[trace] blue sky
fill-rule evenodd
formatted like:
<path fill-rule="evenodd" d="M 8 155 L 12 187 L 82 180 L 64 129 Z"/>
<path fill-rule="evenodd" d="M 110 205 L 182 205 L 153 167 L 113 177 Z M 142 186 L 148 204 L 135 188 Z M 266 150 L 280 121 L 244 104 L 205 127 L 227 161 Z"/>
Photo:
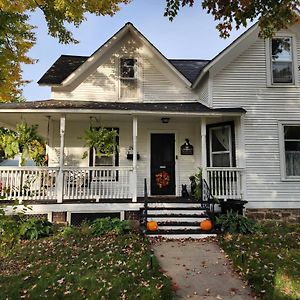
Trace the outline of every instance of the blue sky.
<path fill-rule="evenodd" d="M 134 0 L 131 4 L 124 6 L 114 17 L 98 17 L 90 15 L 87 16 L 87 21 L 82 24 L 79 29 L 71 29 L 74 33 L 75 38 L 79 40 L 81 44 L 60 45 L 58 41 L 47 34 L 47 28 L 41 13 L 37 12 L 31 15 L 31 23 L 36 26 L 37 42 L 28 55 L 39 60 L 35 65 L 27 65 L 23 67 L 23 78 L 33 82 L 24 87 L 24 95 L 27 100 L 38 100 L 50 98 L 50 88 L 46 87 L 39 87 L 36 83 L 39 79 L 48 69 L 61 54 L 84 55 L 90 55 L 117 31 L 127 22 L 131 22 L 168 58 L 188 58 L 211 59 L 223 49 L 246 29 L 243 29 L 238 32 L 233 31 L 230 38 L 225 40 L 220 38 L 218 33 L 215 27 L 217 23 L 214 21 L 212 16 L 207 14 L 200 6 L 201 1 L 194 1 L 196 2 L 193 8 L 186 7 L 182 9 L 172 23 L 167 18 L 163 16 L 165 0 Z"/>

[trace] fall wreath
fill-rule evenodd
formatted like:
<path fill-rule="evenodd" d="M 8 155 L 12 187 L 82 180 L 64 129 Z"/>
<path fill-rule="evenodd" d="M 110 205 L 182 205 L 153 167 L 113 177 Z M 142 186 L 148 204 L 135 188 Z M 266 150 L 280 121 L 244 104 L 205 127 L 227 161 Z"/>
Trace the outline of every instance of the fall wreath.
<path fill-rule="evenodd" d="M 157 184 L 159 188 L 161 188 L 165 187 L 169 185 L 170 178 L 168 173 L 165 171 L 163 171 L 155 175 L 156 181 Z"/>

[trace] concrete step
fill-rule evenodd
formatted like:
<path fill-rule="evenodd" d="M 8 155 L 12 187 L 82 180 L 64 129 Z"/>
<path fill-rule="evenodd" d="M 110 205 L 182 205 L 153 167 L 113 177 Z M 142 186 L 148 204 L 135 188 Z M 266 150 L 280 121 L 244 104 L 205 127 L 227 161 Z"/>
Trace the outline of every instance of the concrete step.
<path fill-rule="evenodd" d="M 216 237 L 216 234 L 191 234 L 193 235 L 186 233 L 188 234 L 152 234 L 147 236 L 150 238 L 157 238 L 174 239 L 204 239 L 210 237 Z"/>
<path fill-rule="evenodd" d="M 200 215 L 206 215 L 206 211 L 205 210 L 193 209 L 161 209 L 153 208 L 148 210 L 147 211 L 147 215 Z"/>
<path fill-rule="evenodd" d="M 167 203 L 163 202 L 161 203 L 157 202 L 155 203 L 148 203 L 148 208 L 154 207 L 157 208 L 184 208 L 195 207 L 200 209 L 201 207 L 200 203 L 199 202 L 185 203 Z"/>
<path fill-rule="evenodd" d="M 156 231 L 152 231 L 154 232 L 147 231 L 146 233 L 148 237 L 160 237 L 176 239 L 189 238 L 197 238 L 212 237 L 216 236 L 215 232 L 213 231 L 209 232 L 201 230 L 199 229 L 201 228 L 193 229 L 160 229 L 160 228 Z"/>
<path fill-rule="evenodd" d="M 176 230 L 174 229 L 183 230 L 193 230 L 199 228 L 199 224 L 198 222 L 197 226 L 193 225 L 175 225 L 177 226 L 169 225 L 171 226 L 165 225 L 158 225 L 159 229 L 164 230 Z"/>

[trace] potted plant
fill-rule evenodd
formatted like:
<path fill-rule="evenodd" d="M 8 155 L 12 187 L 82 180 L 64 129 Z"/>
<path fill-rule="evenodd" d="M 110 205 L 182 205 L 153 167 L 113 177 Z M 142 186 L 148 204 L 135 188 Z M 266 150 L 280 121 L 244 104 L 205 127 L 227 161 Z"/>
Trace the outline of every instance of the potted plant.
<path fill-rule="evenodd" d="M 118 135 L 117 131 L 113 129 L 112 130 L 105 128 L 102 127 L 98 128 L 94 128 L 92 127 L 85 130 L 84 135 L 79 139 L 83 139 L 85 142 L 85 147 L 91 148 L 95 149 L 96 156 L 99 157 L 104 154 L 108 156 L 110 156 L 114 154 L 117 149 L 117 143 L 116 139 Z M 83 159 L 87 157 L 88 155 L 88 151 L 83 152 Z"/>
<path fill-rule="evenodd" d="M 37 134 L 38 125 L 29 125 L 24 122 L 16 125 L 16 130 L 14 131 L 5 128 L 1 128 L 0 133 L 0 147 L 3 152 L 6 159 L 13 158 L 20 153 L 20 165 L 24 166 L 27 160 L 32 159 L 38 166 L 42 166 L 46 164 L 45 144 L 42 138 Z"/>

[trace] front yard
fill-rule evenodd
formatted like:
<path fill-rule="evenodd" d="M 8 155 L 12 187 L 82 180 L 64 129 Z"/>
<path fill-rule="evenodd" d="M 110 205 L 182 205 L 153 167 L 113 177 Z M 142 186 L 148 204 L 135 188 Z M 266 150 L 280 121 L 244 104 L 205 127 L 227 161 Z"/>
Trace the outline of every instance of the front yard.
<path fill-rule="evenodd" d="M 220 245 L 225 251 L 233 262 L 236 268 L 249 283 L 256 293 L 262 299 L 268 300 L 275 299 L 277 300 L 300 299 L 300 229 L 299 224 L 292 225 L 284 224 L 269 223 L 262 226 L 257 233 L 245 235 L 233 234 L 229 234 L 219 238 Z"/>
<path fill-rule="evenodd" d="M 148 242 L 139 236 L 131 233 L 122 235 L 109 234 L 99 237 L 93 237 L 81 231 L 80 235 L 71 233 L 68 237 L 56 236 L 37 240 L 24 242 L 6 258 L 0 260 L 0 299 L 126 299 L 172 299 L 170 280 L 160 273 L 158 264 L 155 258 L 151 268 L 150 253 Z"/>

